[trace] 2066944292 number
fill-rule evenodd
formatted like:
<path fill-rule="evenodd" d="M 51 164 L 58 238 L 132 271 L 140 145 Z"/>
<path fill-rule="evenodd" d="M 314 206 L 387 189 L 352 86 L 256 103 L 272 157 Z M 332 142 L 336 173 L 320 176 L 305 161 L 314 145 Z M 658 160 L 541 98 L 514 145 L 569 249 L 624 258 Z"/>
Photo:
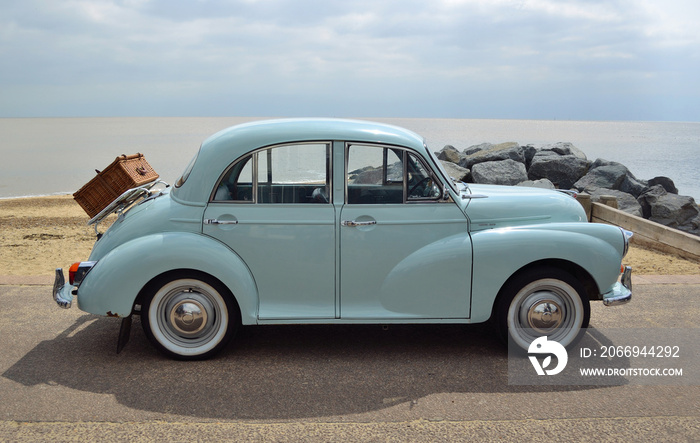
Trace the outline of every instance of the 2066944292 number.
<path fill-rule="evenodd" d="M 601 346 L 599 356 L 605 358 L 616 358 L 629 357 L 637 358 L 641 357 L 664 358 L 680 358 L 680 350 L 679 346 L 668 346 L 656 345 L 654 346 Z"/>

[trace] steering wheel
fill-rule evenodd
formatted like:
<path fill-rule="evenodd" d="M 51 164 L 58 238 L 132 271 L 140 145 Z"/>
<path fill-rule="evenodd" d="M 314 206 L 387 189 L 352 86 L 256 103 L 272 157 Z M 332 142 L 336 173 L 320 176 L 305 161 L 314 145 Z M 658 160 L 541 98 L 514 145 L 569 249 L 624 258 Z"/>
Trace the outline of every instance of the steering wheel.
<path fill-rule="evenodd" d="M 428 176 L 422 179 L 415 185 L 411 188 L 408 194 L 409 199 L 414 193 L 414 191 L 426 182 L 431 182 L 432 184 L 432 177 Z M 424 194 L 426 194 L 425 189 L 421 196 L 423 197 L 427 196 Z M 427 185 L 425 188 L 427 189 Z"/>

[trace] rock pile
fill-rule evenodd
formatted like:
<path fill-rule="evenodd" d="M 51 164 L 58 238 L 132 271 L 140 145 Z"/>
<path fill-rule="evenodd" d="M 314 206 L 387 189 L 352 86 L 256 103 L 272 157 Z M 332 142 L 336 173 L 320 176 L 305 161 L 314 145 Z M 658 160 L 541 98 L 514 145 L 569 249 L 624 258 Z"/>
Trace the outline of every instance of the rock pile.
<path fill-rule="evenodd" d="M 495 145 L 488 143 L 473 146 L 461 151 L 449 144 L 436 153 L 452 177 L 467 183 L 493 184 L 566 189 L 589 193 L 593 202 L 599 201 L 602 195 L 611 195 L 617 197 L 619 209 L 655 222 L 696 235 L 700 235 L 700 209 L 692 197 L 679 195 L 673 181 L 667 177 L 655 177 L 649 180 L 638 179 L 622 164 L 601 159 L 591 162 L 583 152 L 570 143 L 561 142 L 540 147 L 509 142 Z"/>

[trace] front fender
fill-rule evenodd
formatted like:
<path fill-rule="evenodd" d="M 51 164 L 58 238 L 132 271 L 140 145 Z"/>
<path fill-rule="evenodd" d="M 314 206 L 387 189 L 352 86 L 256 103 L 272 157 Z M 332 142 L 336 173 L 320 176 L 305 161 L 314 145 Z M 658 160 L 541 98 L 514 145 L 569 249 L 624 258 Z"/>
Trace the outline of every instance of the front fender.
<path fill-rule="evenodd" d="M 495 300 L 501 288 L 510 277 L 529 264 L 544 260 L 563 260 L 577 265 L 590 274 L 597 286 L 599 291 L 606 290 L 616 282 L 619 275 L 624 247 L 624 242 L 621 231 L 615 227 L 601 224 L 575 223 L 563 224 L 538 225 L 514 228 L 495 229 L 477 232 L 472 234 L 474 256 L 473 277 L 473 322 L 485 321 L 490 317 Z"/>
<path fill-rule="evenodd" d="M 242 324 L 254 324 L 257 318 L 258 296 L 256 284 L 248 268 L 240 257 L 222 243 L 204 235 L 184 232 L 153 234 L 135 239 L 116 247 L 99 260 L 87 275 L 78 289 L 78 305 L 81 310 L 94 314 L 124 317 L 130 315 L 136 298 L 143 287 L 156 276 L 177 269 L 191 269 L 211 275 L 226 285 L 236 299 L 241 310 Z"/>

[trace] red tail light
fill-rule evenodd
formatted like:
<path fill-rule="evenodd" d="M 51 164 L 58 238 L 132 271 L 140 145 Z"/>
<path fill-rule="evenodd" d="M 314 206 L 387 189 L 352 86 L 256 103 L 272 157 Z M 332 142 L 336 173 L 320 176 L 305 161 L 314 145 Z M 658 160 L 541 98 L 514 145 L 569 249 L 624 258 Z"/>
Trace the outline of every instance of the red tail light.
<path fill-rule="evenodd" d="M 91 269 L 96 263 L 95 261 L 87 261 L 83 262 L 77 262 L 71 265 L 69 269 L 69 282 L 71 285 L 80 286 L 80 285 L 85 277 Z"/>
<path fill-rule="evenodd" d="M 76 273 L 77 272 L 80 265 L 80 262 L 75 262 L 70 266 L 69 271 L 69 282 L 71 285 L 74 284 L 75 277 Z"/>

